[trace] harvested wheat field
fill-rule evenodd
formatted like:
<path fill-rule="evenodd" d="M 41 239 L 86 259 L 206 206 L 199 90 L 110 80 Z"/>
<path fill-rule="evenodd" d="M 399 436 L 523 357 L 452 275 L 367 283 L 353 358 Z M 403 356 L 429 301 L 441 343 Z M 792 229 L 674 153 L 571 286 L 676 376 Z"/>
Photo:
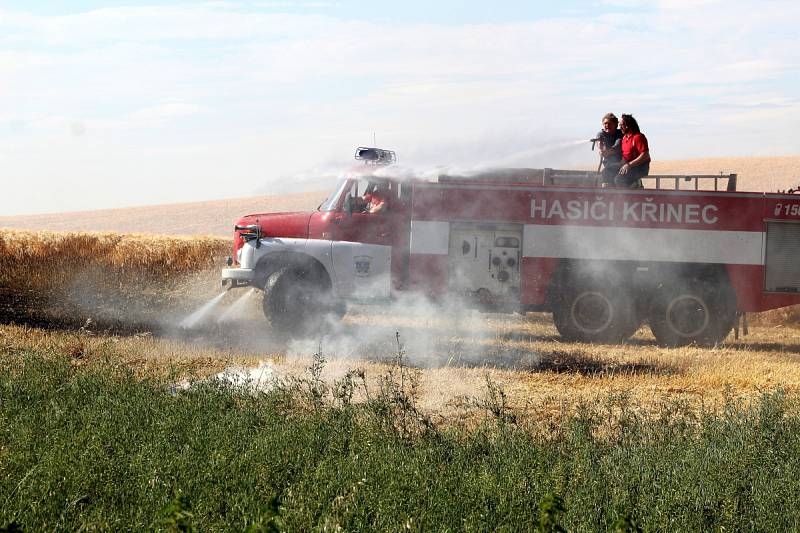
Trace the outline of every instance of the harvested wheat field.
<path fill-rule="evenodd" d="M 800 185 L 800 156 L 781 156 L 779 157 L 745 157 L 701 158 L 681 160 L 652 161 L 650 174 L 699 174 L 704 175 L 737 174 L 737 191 L 775 192 L 792 188 L 796 190 Z"/>
<path fill-rule="evenodd" d="M 0 227 L 50 231 L 138 233 L 169 235 L 210 235 L 230 237 L 237 218 L 250 213 L 308 210 L 316 208 L 327 196 L 328 191 L 320 191 L 277 196 L 261 196 L 209 201 L 75 212 L 18 216 L 0 216 Z"/>
<path fill-rule="evenodd" d="M 236 220 L 244 214 L 267 212 L 313 210 L 327 197 L 328 190 L 276 196 L 263 196 L 199 202 L 77 212 L 13 216 L 0 216 L 0 227 L 50 231 L 139 233 L 174 235 L 209 235 L 229 237 Z M 738 177 L 738 190 L 772 192 L 800 187 L 800 156 L 782 156 L 778 157 L 740 157 L 653 161 L 650 174 L 684 175 L 689 174 L 714 175 L 735 173 Z M 681 188 L 693 188 L 693 182 L 681 182 Z"/>

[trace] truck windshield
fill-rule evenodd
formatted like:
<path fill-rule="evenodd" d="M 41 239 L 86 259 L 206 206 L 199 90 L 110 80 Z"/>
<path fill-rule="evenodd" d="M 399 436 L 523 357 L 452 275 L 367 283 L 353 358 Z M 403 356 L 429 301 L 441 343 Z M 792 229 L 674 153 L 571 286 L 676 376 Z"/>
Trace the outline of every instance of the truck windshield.
<path fill-rule="evenodd" d="M 323 203 L 319 206 L 318 211 L 331 211 L 335 210 L 341 196 L 347 188 L 348 181 L 346 178 L 342 178 L 337 184 L 334 190 Z"/>

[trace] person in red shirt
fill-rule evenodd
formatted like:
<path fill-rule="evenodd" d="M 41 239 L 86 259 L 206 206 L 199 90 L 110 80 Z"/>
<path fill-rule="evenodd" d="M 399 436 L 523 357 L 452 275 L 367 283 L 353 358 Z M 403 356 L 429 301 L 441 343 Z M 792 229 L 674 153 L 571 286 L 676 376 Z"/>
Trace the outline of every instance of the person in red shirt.
<path fill-rule="evenodd" d="M 635 118 L 629 114 L 622 114 L 619 123 L 623 136 L 621 146 L 623 163 L 614 181 L 617 186 L 633 188 L 642 188 L 641 178 L 649 174 L 650 156 L 648 142 L 644 134 L 642 134 Z"/>

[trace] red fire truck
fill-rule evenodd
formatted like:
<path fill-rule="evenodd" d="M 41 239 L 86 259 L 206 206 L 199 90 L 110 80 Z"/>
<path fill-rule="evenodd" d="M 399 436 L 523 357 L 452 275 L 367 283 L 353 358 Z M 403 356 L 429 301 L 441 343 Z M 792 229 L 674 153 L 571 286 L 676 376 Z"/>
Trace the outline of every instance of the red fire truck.
<path fill-rule="evenodd" d="M 240 218 L 235 227 L 233 255 L 221 278 L 228 287 L 252 286 L 264 291 L 264 312 L 275 329 L 296 334 L 318 325 L 325 314 L 343 314 L 346 301 L 383 303 L 411 290 L 437 300 L 449 295 L 494 312 L 551 311 L 556 328 L 565 339 L 589 342 L 620 342 L 646 323 L 662 345 L 713 344 L 724 340 L 744 313 L 762 311 L 800 303 L 800 195 L 736 191 L 736 176 L 648 176 L 644 189 L 599 188 L 597 173 L 546 169 L 504 169 L 468 176 L 440 176 L 431 180 L 394 178 L 385 166 L 368 165 L 343 177 L 327 200 L 315 212 L 255 214 Z M 378 163 L 394 161 L 392 151 L 360 147 L 356 157 Z M 369 197 L 380 191 L 389 198 L 378 212 L 365 207 Z"/>

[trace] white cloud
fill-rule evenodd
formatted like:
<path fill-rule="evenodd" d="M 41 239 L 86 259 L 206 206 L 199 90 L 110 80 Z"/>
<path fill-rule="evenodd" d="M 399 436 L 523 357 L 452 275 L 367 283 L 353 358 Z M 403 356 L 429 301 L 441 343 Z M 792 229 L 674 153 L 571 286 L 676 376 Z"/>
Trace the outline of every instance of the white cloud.
<path fill-rule="evenodd" d="M 723 4 L 722 0 L 603 0 L 601 3 L 608 6 L 630 8 L 655 7 L 667 10 L 682 10 L 687 9 L 692 10 L 700 7 L 712 5 L 718 5 Z"/>
<path fill-rule="evenodd" d="M 204 111 L 203 107 L 187 103 L 177 102 L 171 102 L 149 107 L 135 111 L 129 115 L 129 119 L 134 122 L 152 123 L 156 123 L 178 117 L 183 117 L 196 114 Z"/>
<path fill-rule="evenodd" d="M 721 0 L 657 0 L 656 4 L 659 8 L 669 10 L 695 10 L 698 8 L 708 6 L 715 6 L 717 7 L 724 6 L 724 2 Z"/>
<path fill-rule="evenodd" d="M 61 188 L 51 207 L 0 198 L 0 211 L 105 207 L 119 200 L 97 184 L 137 182 L 143 185 L 124 196 L 131 203 L 185 200 L 184 174 L 193 176 L 191 193 L 199 197 L 248 193 L 219 186 L 220 176 L 258 187 L 276 176 L 348 162 L 355 144 L 371 143 L 373 131 L 407 163 L 410 159 L 465 165 L 540 156 L 543 150 L 556 161 L 595 160 L 577 144 L 574 153 L 551 153 L 549 147 L 588 137 L 598 129 L 600 116 L 607 111 L 635 113 L 662 157 L 677 158 L 699 151 L 741 153 L 756 144 L 786 151 L 800 109 L 796 89 L 799 54 L 793 37 L 800 8 L 789 2 L 774 2 L 769 10 L 740 2 L 649 1 L 644 7 L 556 19 L 468 25 L 449 25 L 345 20 L 320 15 L 330 6 L 307 2 L 308 15 L 243 11 L 234 3 L 112 8 L 65 16 L 44 16 L 0 10 L 0 97 L 8 103 L 0 117 L 4 151 L 3 172 L 19 196 L 29 182 L 73 181 L 76 194 Z M 769 120 L 771 129 L 750 128 L 721 145 L 712 144 L 732 126 L 752 120 Z M 688 127 L 703 127 L 703 147 Z M 261 7 L 282 9 L 281 1 Z"/>

